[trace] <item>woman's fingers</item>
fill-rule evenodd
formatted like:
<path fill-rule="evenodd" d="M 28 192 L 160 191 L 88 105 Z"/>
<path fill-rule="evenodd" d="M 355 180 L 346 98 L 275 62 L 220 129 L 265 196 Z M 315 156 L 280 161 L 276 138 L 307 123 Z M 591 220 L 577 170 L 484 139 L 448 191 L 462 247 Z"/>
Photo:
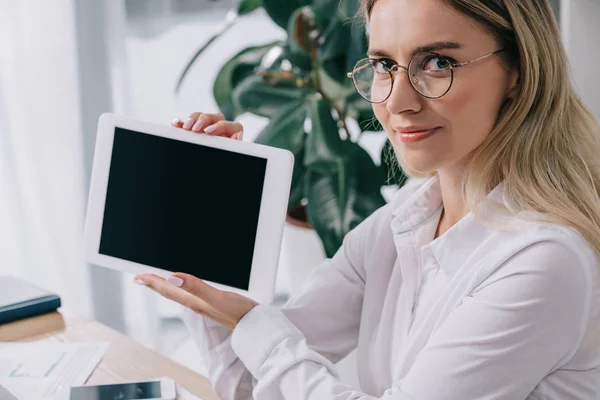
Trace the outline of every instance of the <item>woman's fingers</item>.
<path fill-rule="evenodd" d="M 224 292 L 209 285 L 200 279 L 192 275 L 183 273 L 175 273 L 167 280 L 171 284 L 177 286 L 189 293 L 205 301 L 209 304 L 217 304 L 224 299 L 222 295 Z"/>
<path fill-rule="evenodd" d="M 186 120 L 183 125 L 183 129 L 190 130 L 200 133 L 203 132 L 203 128 L 211 125 L 219 121 L 225 120 L 224 114 L 212 114 L 208 113 L 192 112 Z"/>
<path fill-rule="evenodd" d="M 199 279 L 187 274 L 176 274 L 186 277 L 186 284 L 185 288 L 179 287 L 181 278 L 173 275 L 166 280 L 163 278 L 153 274 L 144 274 L 135 276 L 135 281 L 148 287 L 167 299 L 174 301 L 188 308 L 196 313 L 212 319 L 231 329 L 233 329 L 239 319 L 233 318 L 216 307 L 214 302 L 218 301 L 222 303 L 227 300 L 220 293 L 227 293 L 211 287 Z M 194 291 L 188 292 L 186 289 Z"/>
<path fill-rule="evenodd" d="M 204 132 L 216 136 L 223 136 L 231 138 L 235 134 L 242 133 L 243 127 L 239 122 L 233 122 L 222 120 L 215 123 L 204 128 Z"/>
<path fill-rule="evenodd" d="M 184 302 L 189 301 L 189 296 L 201 300 L 206 306 L 213 304 L 217 304 L 222 301 L 224 292 L 209 285 L 197 278 L 191 275 L 182 273 L 176 273 L 165 279 L 154 274 L 143 274 L 135 276 L 135 281 L 145 285 L 152 289 L 164 297 L 178 302 L 187 306 Z M 207 306 L 202 311 L 208 312 Z"/>
<path fill-rule="evenodd" d="M 186 292 L 172 285 L 168 284 L 166 280 L 163 278 L 153 274 L 145 274 L 143 275 L 138 275 L 135 277 L 135 281 L 144 285 L 150 288 L 158 293 L 162 296 L 169 299 L 177 302 L 182 303 L 186 301 L 189 294 Z"/>
<path fill-rule="evenodd" d="M 173 126 L 199 133 L 204 133 L 216 136 L 223 136 L 241 140 L 242 136 L 243 126 L 237 122 L 226 121 L 223 114 L 214 114 L 194 112 L 184 121 L 177 119 L 172 121 L 172 126 Z"/>
<path fill-rule="evenodd" d="M 259 304 L 255 301 L 239 294 L 218 290 L 192 275 L 181 273 L 175 273 L 166 280 L 154 274 L 142 274 L 135 277 L 136 282 L 144 284 L 164 297 L 177 302 L 197 313 L 210 318 L 233 330 L 245 314 Z"/>
<path fill-rule="evenodd" d="M 206 315 L 209 308 L 208 304 L 197 297 L 174 285 L 169 283 L 168 281 L 161 277 L 153 274 L 145 274 L 134 277 L 136 281 L 148 287 L 167 299 L 177 302 L 191 309 L 200 314 Z"/>

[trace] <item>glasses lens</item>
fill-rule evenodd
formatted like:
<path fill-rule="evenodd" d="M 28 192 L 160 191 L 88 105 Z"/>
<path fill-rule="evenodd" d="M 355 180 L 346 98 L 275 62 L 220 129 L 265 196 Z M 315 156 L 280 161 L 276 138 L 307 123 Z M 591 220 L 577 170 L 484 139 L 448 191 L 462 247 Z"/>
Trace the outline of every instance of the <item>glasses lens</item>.
<path fill-rule="evenodd" d="M 380 61 L 369 59 L 363 59 L 356 63 L 352 74 L 355 86 L 360 95 L 370 102 L 378 103 L 385 101 L 391 92 L 392 88 L 392 76 L 388 68 Z"/>
<path fill-rule="evenodd" d="M 419 93 L 426 97 L 433 98 L 437 98 L 442 96 L 448 92 L 452 83 L 453 74 L 451 64 L 447 58 L 434 54 L 427 53 L 417 54 L 410 64 L 408 72 L 413 86 Z"/>

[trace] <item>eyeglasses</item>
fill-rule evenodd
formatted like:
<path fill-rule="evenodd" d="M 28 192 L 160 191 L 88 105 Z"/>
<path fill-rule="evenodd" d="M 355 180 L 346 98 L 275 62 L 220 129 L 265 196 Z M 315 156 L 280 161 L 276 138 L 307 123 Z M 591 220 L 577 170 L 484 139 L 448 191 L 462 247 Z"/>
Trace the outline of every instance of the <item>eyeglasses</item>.
<path fill-rule="evenodd" d="M 445 95 L 451 88 L 453 81 L 454 69 L 492 56 L 504 50 L 504 48 L 466 62 L 458 63 L 449 58 L 436 53 L 429 52 L 419 53 L 412 58 L 407 67 L 397 64 L 388 59 L 380 59 L 366 58 L 357 62 L 352 71 L 346 75 L 352 79 L 357 91 L 363 98 L 372 103 L 381 103 L 387 100 L 392 92 L 394 80 L 394 73 L 400 69 L 404 70 L 408 73 L 411 86 L 421 95 L 430 99 L 436 99 Z"/>

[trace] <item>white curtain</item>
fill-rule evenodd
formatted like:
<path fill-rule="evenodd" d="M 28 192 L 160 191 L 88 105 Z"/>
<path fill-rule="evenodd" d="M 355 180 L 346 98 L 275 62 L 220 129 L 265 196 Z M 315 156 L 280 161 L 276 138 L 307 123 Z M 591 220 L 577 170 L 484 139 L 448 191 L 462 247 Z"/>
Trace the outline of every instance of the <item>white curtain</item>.
<path fill-rule="evenodd" d="M 85 187 L 83 148 L 81 129 L 75 21 L 73 0 L 40 1 L 36 0 L 0 0 L 0 273 L 18 276 L 60 295 L 66 308 L 88 317 L 92 313 L 88 268 L 82 260 L 82 234 L 85 210 Z"/>

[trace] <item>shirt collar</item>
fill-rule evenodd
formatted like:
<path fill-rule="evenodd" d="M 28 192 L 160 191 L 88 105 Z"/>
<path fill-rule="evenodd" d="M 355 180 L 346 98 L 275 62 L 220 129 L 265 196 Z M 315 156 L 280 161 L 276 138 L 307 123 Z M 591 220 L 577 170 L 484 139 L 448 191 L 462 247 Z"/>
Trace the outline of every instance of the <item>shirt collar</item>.
<path fill-rule="evenodd" d="M 439 181 L 438 177 L 436 176 L 428 179 L 419 187 L 406 199 L 402 199 L 400 204 L 392 213 L 392 230 L 395 235 L 412 230 L 424 222 L 436 212 L 439 208 L 443 206 Z"/>
<path fill-rule="evenodd" d="M 441 236 L 428 244 L 440 266 L 449 278 L 453 276 L 457 269 L 464 263 L 477 247 L 486 240 L 493 230 L 484 224 L 470 212 Z M 437 176 L 426 180 L 410 197 L 403 201 L 392 213 L 391 229 L 395 236 L 410 232 L 424 223 L 443 206 L 439 180 Z M 503 185 L 502 183 L 491 191 L 487 198 L 496 203 L 503 204 Z M 502 213 L 495 209 L 490 208 L 496 218 Z M 492 215 L 486 213 L 486 217 L 492 217 Z"/>

